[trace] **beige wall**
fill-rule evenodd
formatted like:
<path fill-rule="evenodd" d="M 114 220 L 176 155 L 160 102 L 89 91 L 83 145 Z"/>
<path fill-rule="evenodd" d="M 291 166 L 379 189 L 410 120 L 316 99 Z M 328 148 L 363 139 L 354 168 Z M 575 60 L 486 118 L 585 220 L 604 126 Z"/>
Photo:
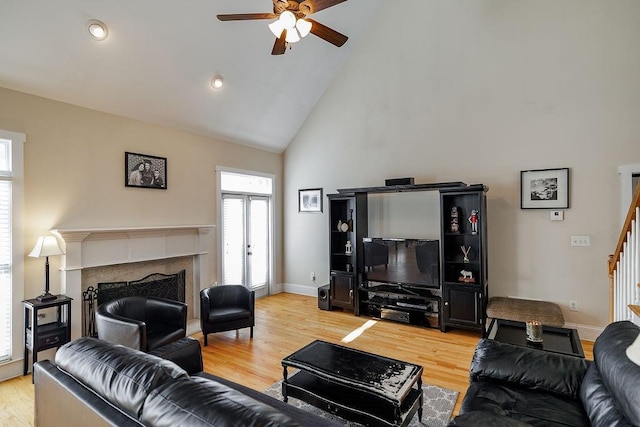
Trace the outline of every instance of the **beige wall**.
<path fill-rule="evenodd" d="M 217 224 L 216 178 L 215 167 L 220 166 L 263 172 L 275 175 L 279 194 L 282 186 L 282 155 L 275 154 L 181 131 L 144 123 L 0 88 L 0 129 L 26 133 L 25 156 L 25 252 L 29 252 L 39 235 L 47 234 L 51 228 L 133 227 L 142 226 Z M 155 155 L 168 158 L 168 190 L 155 190 L 124 187 L 124 151 Z M 32 298 L 43 291 L 43 261 L 25 257 L 25 298 Z M 282 281 L 281 205 L 276 205 L 276 235 L 277 283 Z M 60 278 L 56 271 L 59 266 L 59 257 L 51 258 L 51 287 L 54 292 L 59 290 Z M 214 231 L 210 249 L 211 275 L 210 282 L 214 282 L 217 273 Z"/>
<path fill-rule="evenodd" d="M 499 0 L 406 0 L 399 14 L 395 2 L 386 2 L 349 60 L 285 153 L 285 233 L 286 282 L 314 287 L 328 282 L 327 215 L 297 214 L 297 189 L 322 187 L 327 194 L 339 188 L 383 185 L 385 178 L 413 176 L 417 183 L 459 181 L 488 184 L 490 295 L 513 296 L 551 300 L 562 305 L 567 322 L 597 329 L 608 322 L 607 257 L 617 242 L 620 214 L 617 166 L 640 162 L 640 50 L 636 49 L 640 39 L 640 1 L 560 0 L 528 1 Z M 520 210 L 519 179 L 521 170 L 571 167 L 571 208 L 566 210 L 564 222 L 551 222 L 547 210 Z M 570 235 L 591 235 L 591 247 L 571 248 Z M 568 312 L 568 300 L 579 301 L 579 312 Z M 315 284 L 310 281 L 310 270 L 319 276 Z"/>

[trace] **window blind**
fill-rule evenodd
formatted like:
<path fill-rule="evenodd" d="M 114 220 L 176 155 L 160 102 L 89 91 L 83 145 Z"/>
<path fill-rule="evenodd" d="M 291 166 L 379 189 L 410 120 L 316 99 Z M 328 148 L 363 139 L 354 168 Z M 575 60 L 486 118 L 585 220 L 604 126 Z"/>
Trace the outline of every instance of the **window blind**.
<path fill-rule="evenodd" d="M 10 147 L 11 141 L 0 138 L 0 174 L 3 178 L 0 182 L 0 362 L 10 359 L 12 338 L 11 332 L 12 320 L 12 276 L 11 272 L 12 262 L 11 214 L 11 203 L 12 199 L 11 194 L 11 164 Z"/>

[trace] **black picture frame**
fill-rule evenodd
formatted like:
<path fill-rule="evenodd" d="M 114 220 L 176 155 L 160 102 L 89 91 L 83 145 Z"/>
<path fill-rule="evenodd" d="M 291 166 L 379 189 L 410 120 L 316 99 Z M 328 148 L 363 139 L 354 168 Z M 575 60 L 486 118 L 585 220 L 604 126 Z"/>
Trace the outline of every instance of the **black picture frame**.
<path fill-rule="evenodd" d="M 521 191 L 521 209 L 569 209 L 570 203 L 569 168 L 557 168 L 555 169 L 545 169 L 521 171 L 520 183 Z"/>
<path fill-rule="evenodd" d="M 322 188 L 317 188 L 315 189 L 301 189 L 298 191 L 299 195 L 298 200 L 298 213 L 323 213 L 323 192 Z"/>
<path fill-rule="evenodd" d="M 124 172 L 125 187 L 132 187 L 167 190 L 167 158 L 145 154 L 129 152 L 125 152 L 124 163 Z"/>

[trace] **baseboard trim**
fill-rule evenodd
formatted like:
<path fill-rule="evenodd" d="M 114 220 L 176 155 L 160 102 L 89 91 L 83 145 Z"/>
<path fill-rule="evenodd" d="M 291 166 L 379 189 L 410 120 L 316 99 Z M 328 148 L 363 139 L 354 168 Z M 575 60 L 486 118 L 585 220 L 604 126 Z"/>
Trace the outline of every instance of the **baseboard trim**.
<path fill-rule="evenodd" d="M 566 322 L 564 326 L 566 328 L 576 329 L 577 330 L 581 340 L 590 341 L 595 341 L 597 337 L 601 334 L 605 327 L 599 327 L 588 325 L 578 324 Z"/>
<path fill-rule="evenodd" d="M 0 382 L 23 375 L 23 359 L 18 359 L 2 364 L 0 367 Z"/>
<path fill-rule="evenodd" d="M 311 296 L 317 297 L 318 289 L 319 286 L 314 286 L 302 285 L 290 283 L 284 283 L 280 285 L 282 288 L 282 292 Z"/>

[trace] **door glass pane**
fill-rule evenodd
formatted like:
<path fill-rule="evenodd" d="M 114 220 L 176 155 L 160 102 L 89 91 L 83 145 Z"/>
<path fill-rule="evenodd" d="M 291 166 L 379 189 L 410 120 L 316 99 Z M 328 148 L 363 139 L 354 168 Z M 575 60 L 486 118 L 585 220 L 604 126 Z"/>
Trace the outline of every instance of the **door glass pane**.
<path fill-rule="evenodd" d="M 222 261 L 223 265 L 223 284 L 245 284 L 245 265 L 244 206 L 244 197 L 223 196 L 223 257 Z"/>
<path fill-rule="evenodd" d="M 268 284 L 269 250 L 269 206 L 268 199 L 262 198 L 251 198 L 250 207 L 250 242 L 251 246 L 250 269 L 251 287 L 254 288 Z"/>

